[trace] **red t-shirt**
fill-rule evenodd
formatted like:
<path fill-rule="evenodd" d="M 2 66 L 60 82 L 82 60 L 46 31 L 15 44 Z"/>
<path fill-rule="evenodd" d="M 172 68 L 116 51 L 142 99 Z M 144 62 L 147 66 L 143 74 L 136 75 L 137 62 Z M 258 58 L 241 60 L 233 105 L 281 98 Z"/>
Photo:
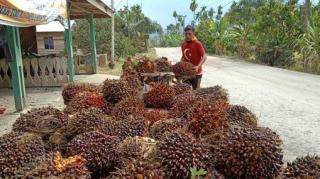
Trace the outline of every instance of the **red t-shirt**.
<path fill-rule="evenodd" d="M 186 61 L 191 62 L 193 65 L 198 66 L 200 63 L 202 58 L 205 54 L 205 50 L 202 44 L 199 40 L 195 39 L 191 41 L 185 41 L 181 44 L 182 54 L 182 55 L 185 60 Z M 199 66 L 199 69 L 197 73 L 198 75 L 202 74 L 202 66 Z"/>

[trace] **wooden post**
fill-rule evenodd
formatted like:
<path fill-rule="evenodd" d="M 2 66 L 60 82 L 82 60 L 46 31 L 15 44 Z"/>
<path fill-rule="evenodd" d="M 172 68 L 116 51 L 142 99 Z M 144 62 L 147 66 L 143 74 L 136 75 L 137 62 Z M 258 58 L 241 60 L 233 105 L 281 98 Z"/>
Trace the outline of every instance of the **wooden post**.
<path fill-rule="evenodd" d="M 25 94 L 26 96 L 25 88 L 22 59 L 20 43 L 20 39 L 19 30 L 17 27 L 7 26 L 6 29 L 6 33 L 9 47 L 12 58 L 10 63 L 11 74 L 11 78 L 14 96 L 15 104 L 16 109 L 19 111 L 23 109 L 25 105 Z"/>
<path fill-rule="evenodd" d="M 68 0 L 67 1 L 67 23 L 68 27 L 69 28 L 65 29 L 65 35 L 66 49 L 68 58 L 67 61 L 67 67 L 68 73 L 69 79 L 68 77 L 69 82 L 73 82 L 74 80 L 74 63 L 73 54 L 72 39 L 72 35 L 70 21 L 70 10 L 71 2 Z"/>
<path fill-rule="evenodd" d="M 91 53 L 92 63 L 93 69 L 93 73 L 97 73 L 97 60 L 96 47 L 95 30 L 94 26 L 93 15 L 90 15 L 89 22 L 90 26 L 89 30 L 90 28 L 90 37 Z"/>

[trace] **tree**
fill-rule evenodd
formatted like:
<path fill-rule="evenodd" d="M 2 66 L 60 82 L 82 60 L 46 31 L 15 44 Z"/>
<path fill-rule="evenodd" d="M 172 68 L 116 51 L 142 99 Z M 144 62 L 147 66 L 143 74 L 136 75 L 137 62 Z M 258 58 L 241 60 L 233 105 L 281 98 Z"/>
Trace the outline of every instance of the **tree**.
<path fill-rule="evenodd" d="M 195 25 L 196 21 L 196 12 L 198 5 L 196 1 L 197 0 L 191 0 L 190 9 L 193 13 L 193 18 L 192 25 Z"/>

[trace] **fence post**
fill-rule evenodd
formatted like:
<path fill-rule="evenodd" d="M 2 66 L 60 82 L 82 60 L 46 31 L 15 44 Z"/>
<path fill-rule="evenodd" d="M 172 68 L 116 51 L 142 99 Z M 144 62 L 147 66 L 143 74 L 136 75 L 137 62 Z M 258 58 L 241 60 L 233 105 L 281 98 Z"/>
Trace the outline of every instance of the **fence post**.
<path fill-rule="evenodd" d="M 90 27 L 90 40 L 91 50 L 91 54 L 93 69 L 93 73 L 97 73 L 97 63 L 96 46 L 95 30 L 94 26 L 93 15 L 90 15 L 89 21 Z"/>

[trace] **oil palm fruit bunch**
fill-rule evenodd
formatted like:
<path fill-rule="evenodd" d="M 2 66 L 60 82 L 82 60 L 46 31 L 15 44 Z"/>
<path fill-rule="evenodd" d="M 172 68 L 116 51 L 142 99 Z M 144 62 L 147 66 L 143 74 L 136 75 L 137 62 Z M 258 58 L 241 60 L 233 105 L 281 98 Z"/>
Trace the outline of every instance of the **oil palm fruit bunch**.
<path fill-rule="evenodd" d="M 102 87 L 87 83 L 68 83 L 70 84 L 65 85 L 63 89 L 62 94 L 64 100 L 64 104 L 67 105 L 74 97 L 80 93 L 85 92 L 90 92 L 97 93 L 101 92 L 101 88 Z"/>
<path fill-rule="evenodd" d="M 189 134 L 181 131 L 176 131 L 169 134 L 158 143 L 157 150 L 158 155 L 162 162 L 161 163 L 165 170 L 168 175 L 168 178 L 191 178 L 191 172 L 190 170 L 192 167 L 201 168 L 208 170 L 209 166 L 209 161 L 210 157 L 209 153 L 203 144 L 199 142 Z"/>
<path fill-rule="evenodd" d="M 178 83 L 174 85 L 173 84 L 174 91 L 175 89 L 175 94 L 178 95 L 186 93 L 190 93 L 192 92 L 192 88 L 189 84 L 183 83 Z"/>
<path fill-rule="evenodd" d="M 69 140 L 77 135 L 87 132 L 97 130 L 101 128 L 105 125 L 107 120 L 104 116 L 104 112 L 97 108 L 90 108 L 81 111 L 71 118 L 68 124 L 65 129 L 65 134 Z"/>
<path fill-rule="evenodd" d="M 87 167 L 91 172 L 95 172 L 113 167 L 115 160 L 116 152 L 116 148 L 120 141 L 119 137 L 106 135 L 102 133 L 95 131 L 91 131 L 78 135 L 67 144 L 67 156 L 80 155 L 85 158 Z"/>
<path fill-rule="evenodd" d="M 171 72 L 172 69 L 171 68 L 172 66 L 168 59 L 169 58 L 163 57 L 160 58 L 155 60 L 156 68 L 158 72 Z"/>
<path fill-rule="evenodd" d="M 149 131 L 151 137 L 157 140 L 161 140 L 163 138 L 169 133 L 173 132 L 183 127 L 184 125 L 184 121 L 180 119 L 170 119 L 166 120 L 160 120 L 156 122 L 152 125 L 151 126 Z"/>
<path fill-rule="evenodd" d="M 138 64 L 136 67 L 136 71 L 139 73 L 154 73 L 156 71 L 156 67 L 155 63 L 148 58 L 146 57 L 144 57 Z"/>
<path fill-rule="evenodd" d="M 44 145 L 40 136 L 31 133 L 11 132 L 13 133 L 6 134 L 0 138 L 0 178 L 18 178 L 24 176 L 26 172 L 32 169 L 44 160 L 45 156 L 45 150 Z"/>
<path fill-rule="evenodd" d="M 48 118 L 46 117 L 54 118 L 62 123 L 66 122 L 68 117 L 68 116 L 59 110 L 55 108 L 51 107 L 45 107 L 41 108 L 34 108 L 30 110 L 26 113 L 21 113 L 19 118 L 17 119 L 13 125 L 13 131 L 15 131 L 26 132 L 36 128 L 36 126 L 39 120 L 42 120 L 42 118 Z"/>
<path fill-rule="evenodd" d="M 271 130 L 266 128 L 242 127 L 233 127 L 227 132 L 223 134 L 221 133 L 212 134 L 207 139 L 202 141 L 207 143 L 213 156 L 213 163 L 216 169 L 222 173 L 223 173 L 226 178 L 275 178 L 281 170 L 283 154 L 281 148 L 282 142 L 277 134 Z"/>
<path fill-rule="evenodd" d="M 87 168 L 85 164 L 86 160 L 82 157 L 78 155 L 69 157 L 67 158 L 63 158 L 60 152 L 56 152 L 54 153 L 48 154 L 46 160 L 30 171 L 26 173 L 25 177 L 26 179 L 41 178 L 81 178 L 86 179 L 91 178 L 90 173 Z"/>
<path fill-rule="evenodd" d="M 165 179 L 167 178 L 165 173 L 164 170 L 159 162 L 151 162 L 147 160 L 133 160 L 133 161 L 123 168 L 119 169 L 112 174 L 113 175 L 108 178 L 111 179 L 118 179 L 122 178 L 137 179 Z"/>
<path fill-rule="evenodd" d="M 136 137 L 128 137 L 120 143 L 117 147 L 116 153 L 117 157 L 117 161 L 116 164 L 117 168 L 123 168 L 128 165 L 128 164 L 134 160 L 137 160 L 149 158 L 154 152 L 156 141 L 150 138 L 144 137 L 134 136 Z"/>
<path fill-rule="evenodd" d="M 212 101 L 221 101 L 221 100 L 225 101 L 229 101 L 228 94 L 227 90 L 218 85 L 215 86 L 206 88 L 201 88 L 194 91 L 195 95 L 200 97 L 208 99 Z"/>
<path fill-rule="evenodd" d="M 164 83 L 154 83 L 151 90 L 143 95 L 143 97 L 146 107 L 155 108 L 159 108 L 170 109 L 174 100 L 175 96 L 175 92 L 173 88 L 171 86 Z"/>
<path fill-rule="evenodd" d="M 108 79 L 104 81 L 103 90 L 103 94 L 106 101 L 111 103 L 114 104 L 115 104 L 127 97 L 132 96 L 133 96 L 138 93 L 137 92 L 137 91 L 133 89 L 129 86 L 128 82 L 124 80 L 108 80 Z"/>
<path fill-rule="evenodd" d="M 129 117 L 129 118 L 120 121 L 114 120 L 107 120 L 107 123 L 100 131 L 106 135 L 117 136 L 122 140 L 126 139 L 128 137 L 140 136 L 144 136 L 147 131 L 147 125 L 143 118 L 133 118 Z"/>
<path fill-rule="evenodd" d="M 103 97 L 103 94 L 101 93 L 84 92 L 75 96 L 68 104 L 64 110 L 65 113 L 70 114 L 74 114 L 81 111 L 81 110 L 91 108 L 89 107 L 94 107 L 99 108 L 107 113 L 109 109 L 108 103 L 106 103 Z"/>
<path fill-rule="evenodd" d="M 225 110 L 228 106 L 228 103 L 224 102 L 225 101 L 212 102 L 208 100 L 202 100 L 198 101 L 193 109 L 189 119 L 190 122 L 188 126 L 188 130 L 197 137 L 208 134 L 212 130 L 219 130 L 224 128 L 228 128 L 229 124 L 227 118 L 226 120 L 226 115 Z"/>
<path fill-rule="evenodd" d="M 191 76 L 197 75 L 195 74 L 197 73 L 194 69 L 195 66 L 192 63 L 184 61 L 180 61 L 182 62 L 179 62 L 172 66 L 172 70 L 176 77 Z"/>
<path fill-rule="evenodd" d="M 292 162 L 288 162 L 287 165 L 288 166 L 284 169 L 283 176 L 284 174 L 283 178 L 294 179 L 299 178 L 304 179 L 302 178 L 309 179 L 316 179 L 320 178 L 320 157 L 316 155 L 306 155 L 308 156 L 300 157 L 299 157 Z"/>
<path fill-rule="evenodd" d="M 196 101 L 199 101 L 199 97 L 198 99 L 193 93 L 185 93 L 176 96 L 173 102 L 173 104 L 169 112 L 170 116 L 174 118 L 188 118 L 186 117 L 190 115 L 186 112 L 191 112 L 192 106 L 196 105 Z"/>
<path fill-rule="evenodd" d="M 148 126 L 149 125 L 150 126 L 154 123 L 160 120 L 165 120 L 169 118 L 169 116 L 168 111 L 164 110 L 156 109 L 149 109 L 145 111 L 143 115 L 145 120 L 149 122 Z"/>
<path fill-rule="evenodd" d="M 138 75 L 139 74 L 128 75 L 128 74 L 126 75 L 121 77 L 121 79 L 125 80 L 125 82 L 126 80 L 130 88 L 135 89 L 133 90 L 141 91 L 143 86 L 141 81 Z"/>
<path fill-rule="evenodd" d="M 144 107 L 144 101 L 136 97 L 131 96 L 122 100 L 115 105 L 111 113 L 112 116 L 116 116 L 114 117 L 118 120 L 122 120 L 126 118 L 126 117 L 130 115 L 137 116 L 142 116 L 144 112 L 145 108 Z"/>
<path fill-rule="evenodd" d="M 238 105 L 230 105 L 225 111 L 227 115 L 227 119 L 231 122 L 239 123 L 243 123 L 247 125 L 254 126 L 252 127 L 257 127 L 257 118 L 254 113 L 253 113 L 248 109 L 244 106 Z"/>
<path fill-rule="evenodd" d="M 123 62 L 122 69 L 123 73 L 125 73 L 125 72 L 133 70 L 133 62 L 131 57 L 128 57 L 124 63 Z"/>

